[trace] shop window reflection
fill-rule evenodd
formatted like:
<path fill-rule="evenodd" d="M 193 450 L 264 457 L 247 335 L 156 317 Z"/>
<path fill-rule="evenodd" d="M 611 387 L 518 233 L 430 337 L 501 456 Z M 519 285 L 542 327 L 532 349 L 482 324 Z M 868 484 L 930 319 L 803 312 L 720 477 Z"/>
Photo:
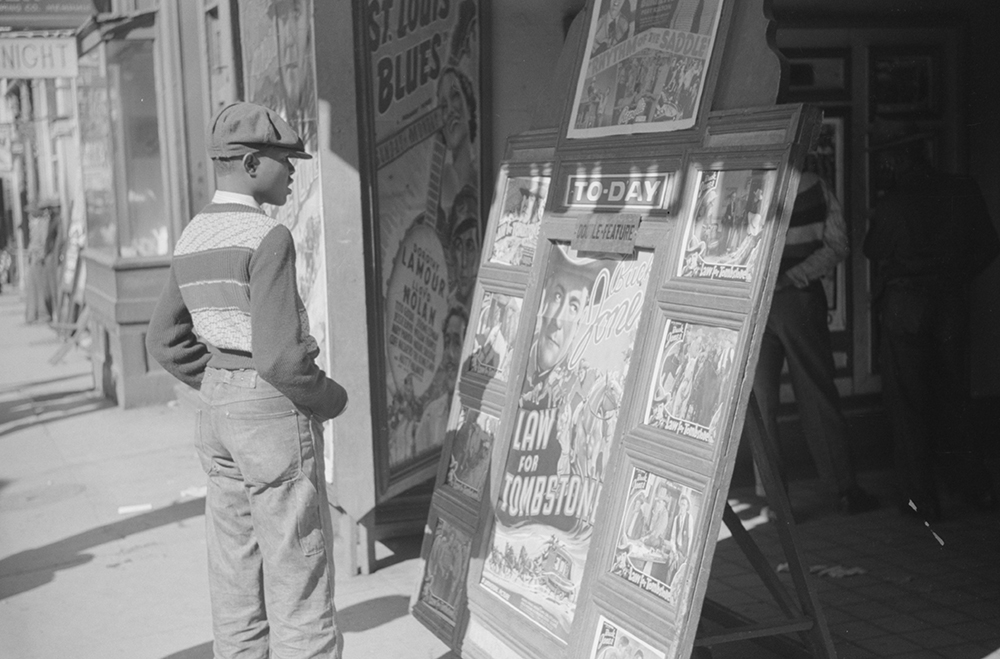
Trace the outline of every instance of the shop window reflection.
<path fill-rule="evenodd" d="M 119 223 L 119 253 L 124 257 L 160 256 L 169 254 L 169 234 L 166 217 L 157 111 L 153 45 L 151 40 L 111 42 L 108 46 L 108 78 L 114 141 L 121 169 L 118 190 L 118 205 L 124 212 Z"/>

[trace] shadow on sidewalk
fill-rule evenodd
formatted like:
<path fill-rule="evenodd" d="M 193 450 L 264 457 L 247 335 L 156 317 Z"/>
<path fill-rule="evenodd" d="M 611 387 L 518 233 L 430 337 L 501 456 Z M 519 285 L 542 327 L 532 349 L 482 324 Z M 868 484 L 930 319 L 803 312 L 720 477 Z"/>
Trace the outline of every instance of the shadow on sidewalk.
<path fill-rule="evenodd" d="M 162 659 L 211 659 L 213 652 L 213 642 L 209 641 L 166 656 Z"/>
<path fill-rule="evenodd" d="M 409 615 L 409 598 L 403 595 L 389 595 L 357 603 L 337 612 L 337 620 L 341 633 L 354 633 L 363 632 Z"/>
<path fill-rule="evenodd" d="M 85 550 L 155 528 L 203 515 L 205 507 L 205 498 L 200 498 L 174 503 L 166 507 L 101 526 L 44 546 L 22 551 L 0 560 L 0 600 L 5 599 L 36 588 L 52 581 L 57 571 L 70 568 L 90 562 L 94 556 Z"/>
<path fill-rule="evenodd" d="M 7 400 L 0 400 L 0 437 L 44 423 L 74 417 L 112 407 L 114 402 L 102 396 L 91 387 L 82 389 L 33 395 L 27 393 L 19 397 Z"/>

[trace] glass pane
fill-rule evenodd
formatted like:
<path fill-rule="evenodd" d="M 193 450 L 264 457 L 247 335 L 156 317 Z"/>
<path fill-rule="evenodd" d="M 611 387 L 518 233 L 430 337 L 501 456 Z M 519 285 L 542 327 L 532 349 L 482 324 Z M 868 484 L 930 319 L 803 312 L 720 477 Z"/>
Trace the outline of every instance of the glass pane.
<path fill-rule="evenodd" d="M 114 156 L 110 119 L 107 79 L 103 65 L 103 49 L 98 48 L 79 58 L 78 90 L 79 120 L 80 126 L 82 178 L 86 208 L 88 249 L 114 249 L 116 244 L 116 205 L 113 170 Z"/>
<path fill-rule="evenodd" d="M 124 257 L 165 255 L 169 253 L 169 233 L 166 219 L 158 125 L 153 46 L 153 41 L 112 42 L 108 48 L 108 65 L 112 99 L 117 100 L 116 133 L 121 136 L 120 156 L 122 160 L 125 195 L 121 197 L 124 213 L 120 220 L 120 254 Z"/>

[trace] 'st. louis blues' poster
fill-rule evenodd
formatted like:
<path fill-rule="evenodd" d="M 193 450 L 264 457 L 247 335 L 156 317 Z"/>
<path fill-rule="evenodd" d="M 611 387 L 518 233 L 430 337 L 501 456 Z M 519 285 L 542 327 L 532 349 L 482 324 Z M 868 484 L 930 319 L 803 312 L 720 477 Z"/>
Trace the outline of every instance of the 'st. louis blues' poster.
<path fill-rule="evenodd" d="M 502 472 L 493 533 L 481 583 L 489 591 L 555 636 L 566 641 L 572 624 L 622 396 L 653 256 L 642 251 L 624 260 L 583 258 L 570 249 L 556 245 L 549 253 L 534 333 L 513 428 L 513 435 Z"/>

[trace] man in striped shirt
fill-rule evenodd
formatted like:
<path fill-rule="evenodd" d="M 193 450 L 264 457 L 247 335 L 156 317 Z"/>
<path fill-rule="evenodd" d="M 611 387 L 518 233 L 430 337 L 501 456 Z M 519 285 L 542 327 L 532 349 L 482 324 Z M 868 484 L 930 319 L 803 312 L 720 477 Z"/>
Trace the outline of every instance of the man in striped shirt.
<path fill-rule="evenodd" d="M 296 287 L 295 250 L 290 231 L 263 211 L 261 204 L 283 205 L 289 196 L 295 158 L 310 158 L 299 135 L 274 111 L 251 103 L 233 103 L 219 110 L 210 127 L 209 155 L 214 159 L 218 188 L 211 203 L 192 219 L 176 244 L 169 279 L 150 322 L 147 344 L 150 354 L 179 380 L 200 391 L 196 444 L 208 479 L 206 502 L 207 545 L 216 659 L 266 659 L 270 656 L 325 659 L 341 656 L 333 598 L 332 532 L 323 473 L 322 423 L 339 415 L 347 404 L 346 391 L 315 365 L 319 349 L 309 330 L 308 318 Z"/>
<path fill-rule="evenodd" d="M 821 479 L 837 495 L 839 508 L 850 515 L 878 508 L 878 500 L 858 486 L 848 453 L 848 429 L 839 408 L 839 395 L 835 386 L 831 341 L 827 323 L 827 301 L 820 279 L 846 257 L 849 250 L 847 234 L 840 203 L 816 174 L 805 172 L 801 177 L 779 269 L 779 275 L 761 346 L 753 391 L 760 405 L 766 430 L 776 442 L 780 379 L 783 362 L 787 359 L 804 435 Z"/>

